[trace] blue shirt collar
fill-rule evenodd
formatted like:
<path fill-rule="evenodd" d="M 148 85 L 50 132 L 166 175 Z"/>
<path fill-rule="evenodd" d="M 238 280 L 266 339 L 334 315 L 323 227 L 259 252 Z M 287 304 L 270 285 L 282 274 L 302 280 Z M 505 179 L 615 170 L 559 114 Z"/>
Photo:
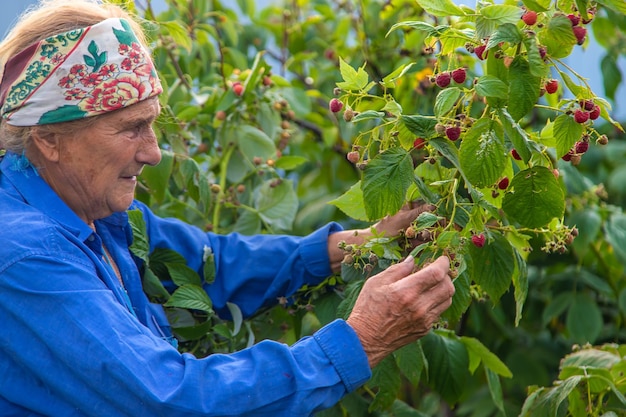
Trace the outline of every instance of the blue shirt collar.
<path fill-rule="evenodd" d="M 13 185 L 27 203 L 56 221 L 73 234 L 83 241 L 87 239 L 94 231 L 81 219 L 67 205 L 45 181 L 39 175 L 36 170 L 23 155 L 19 155 L 12 152 L 8 151 L 0 163 L 0 171 Z"/>

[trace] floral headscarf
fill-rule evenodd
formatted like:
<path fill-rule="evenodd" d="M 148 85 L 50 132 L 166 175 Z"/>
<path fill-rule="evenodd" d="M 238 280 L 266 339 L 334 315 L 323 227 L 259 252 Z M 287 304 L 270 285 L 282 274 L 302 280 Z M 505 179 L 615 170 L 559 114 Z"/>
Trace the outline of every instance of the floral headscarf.
<path fill-rule="evenodd" d="M 0 87 L 0 116 L 13 126 L 29 126 L 70 121 L 105 113 L 126 107 L 161 93 L 162 88 L 149 54 L 137 39 L 128 21 L 120 18 L 111 18 L 94 25 L 53 36 L 32 45 L 6 62 L 4 75 Z"/>

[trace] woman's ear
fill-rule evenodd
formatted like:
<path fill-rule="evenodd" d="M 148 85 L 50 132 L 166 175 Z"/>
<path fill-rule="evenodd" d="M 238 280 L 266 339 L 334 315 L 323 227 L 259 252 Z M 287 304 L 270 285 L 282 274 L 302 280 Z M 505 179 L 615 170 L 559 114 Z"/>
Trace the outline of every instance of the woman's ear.
<path fill-rule="evenodd" d="M 60 153 L 60 143 L 58 135 L 54 133 L 46 131 L 37 127 L 33 127 L 31 131 L 31 137 L 33 148 L 45 160 L 51 162 L 58 162 Z"/>

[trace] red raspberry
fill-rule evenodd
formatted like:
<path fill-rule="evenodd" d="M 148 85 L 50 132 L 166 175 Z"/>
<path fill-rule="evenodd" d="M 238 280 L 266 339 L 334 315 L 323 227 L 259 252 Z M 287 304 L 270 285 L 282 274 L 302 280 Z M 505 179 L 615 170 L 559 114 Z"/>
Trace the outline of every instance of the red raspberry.
<path fill-rule="evenodd" d="M 568 153 L 562 156 L 562 160 L 566 161 L 567 162 L 571 161 L 572 157 L 572 156 L 574 153 L 571 149 Z"/>
<path fill-rule="evenodd" d="M 466 78 L 466 72 L 465 68 L 458 68 L 454 70 L 453 70 L 451 74 L 453 79 L 456 83 L 461 84 L 465 82 Z"/>
<path fill-rule="evenodd" d="M 474 52 L 479 59 L 482 60 L 486 59 L 488 54 L 488 51 L 485 51 L 486 47 L 485 45 L 479 45 L 474 48 Z"/>
<path fill-rule="evenodd" d="M 580 16 L 572 14 L 570 14 L 567 16 L 570 21 L 571 21 L 572 25 L 573 26 L 577 26 L 580 22 Z"/>
<path fill-rule="evenodd" d="M 335 113 L 339 112 L 343 108 L 343 104 L 339 99 L 335 98 L 334 98 L 330 100 L 329 104 L 329 108 L 331 112 Z"/>
<path fill-rule="evenodd" d="M 354 164 L 358 162 L 360 157 L 360 156 L 358 151 L 350 151 L 352 152 L 348 152 L 347 157 L 348 161 Z"/>
<path fill-rule="evenodd" d="M 559 86 L 558 80 L 554 79 L 549 79 L 545 84 L 545 89 L 548 94 L 553 94 L 558 90 L 558 86 Z"/>
<path fill-rule="evenodd" d="M 581 45 L 584 43 L 587 31 L 586 28 L 580 26 L 577 26 L 573 27 L 573 32 L 576 38 L 579 45 Z"/>
<path fill-rule="evenodd" d="M 594 106 L 594 102 L 591 100 L 581 100 L 579 103 L 580 107 L 587 111 L 589 111 L 593 110 Z"/>
<path fill-rule="evenodd" d="M 583 154 L 588 150 L 589 146 L 589 143 L 590 142 L 582 140 L 584 141 L 577 141 L 575 144 L 575 152 L 579 154 Z"/>
<path fill-rule="evenodd" d="M 426 143 L 426 141 L 422 138 L 419 137 L 414 140 L 413 147 L 416 149 L 420 149 L 424 147 Z"/>
<path fill-rule="evenodd" d="M 442 88 L 443 88 L 447 87 L 450 83 L 451 79 L 451 76 L 449 72 L 443 72 L 438 74 L 437 75 L 435 81 L 438 86 Z"/>
<path fill-rule="evenodd" d="M 457 126 L 449 126 L 451 127 L 447 127 L 445 133 L 448 138 L 452 141 L 455 141 L 459 139 L 461 132 L 461 128 Z"/>
<path fill-rule="evenodd" d="M 594 104 L 594 105 L 593 109 L 589 112 L 589 117 L 591 120 L 595 120 L 600 116 L 601 110 L 599 106 Z"/>
<path fill-rule="evenodd" d="M 519 154 L 515 149 L 512 149 L 511 152 L 512 157 L 516 160 L 522 160 L 521 156 Z"/>
<path fill-rule="evenodd" d="M 472 242 L 476 247 L 481 248 L 485 245 L 486 239 L 484 234 L 482 232 L 481 234 L 475 235 L 472 236 L 471 239 Z"/>
<path fill-rule="evenodd" d="M 508 177 L 504 177 L 498 182 L 497 187 L 501 190 L 505 190 L 508 188 L 509 184 L 509 179 Z"/>
<path fill-rule="evenodd" d="M 243 94 L 244 87 L 241 83 L 237 82 L 233 85 L 232 89 L 235 95 L 240 96 Z"/>
<path fill-rule="evenodd" d="M 534 11 L 526 11 L 521 17 L 521 18 L 524 22 L 526 25 L 530 26 L 534 25 L 537 21 L 537 13 Z"/>
<path fill-rule="evenodd" d="M 574 113 L 574 118 L 577 123 L 582 123 L 580 124 L 587 122 L 589 118 L 589 113 L 580 109 L 577 109 Z"/>

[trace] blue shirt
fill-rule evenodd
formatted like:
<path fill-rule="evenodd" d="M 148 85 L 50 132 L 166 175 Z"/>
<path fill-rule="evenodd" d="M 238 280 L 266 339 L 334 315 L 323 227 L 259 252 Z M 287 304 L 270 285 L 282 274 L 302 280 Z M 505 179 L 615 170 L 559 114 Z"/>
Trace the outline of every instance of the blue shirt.
<path fill-rule="evenodd" d="M 367 358 L 352 327 L 339 319 L 291 346 L 268 340 L 234 354 L 215 354 L 202 359 L 180 353 L 166 339 L 171 336 L 161 306 L 151 305 L 142 290 L 138 268 L 128 249 L 133 238 L 126 213 L 117 213 L 96 222 L 97 234 L 67 206 L 24 160 L 9 151 L 0 163 L 0 416 L 273 416 L 306 416 L 332 405 L 371 377 Z M 331 273 L 327 250 L 327 235 L 340 228 L 332 223 L 306 237 L 266 235 L 254 236 L 209 234 L 176 219 L 158 218 L 144 205 L 135 201 L 132 206 L 144 212 L 151 249 L 168 247 L 184 255 L 190 267 L 201 273 L 205 245 L 215 254 L 216 282 L 205 287 L 217 312 L 224 312 L 227 301 L 237 304 L 246 316 L 307 284 L 316 284 Z M 103 258 L 102 241 L 112 254 L 124 279 L 124 288 Z"/>

